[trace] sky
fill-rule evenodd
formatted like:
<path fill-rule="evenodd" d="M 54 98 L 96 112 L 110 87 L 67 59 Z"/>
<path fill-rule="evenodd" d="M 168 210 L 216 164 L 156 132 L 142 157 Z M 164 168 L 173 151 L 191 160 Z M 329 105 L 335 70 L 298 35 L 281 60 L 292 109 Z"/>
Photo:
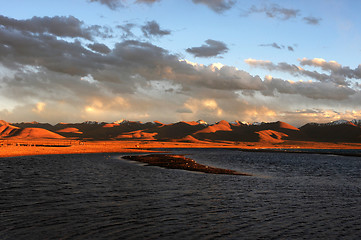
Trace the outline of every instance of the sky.
<path fill-rule="evenodd" d="M 328 122 L 343 119 L 361 119 L 361 14 L 361 1 L 347 0 L 285 0 L 281 1 L 261 0 L 248 1 L 244 0 L 64 0 L 60 1 L 38 0 L 0 0 L 0 118 L 9 122 L 22 122 L 35 121 L 48 123 L 95 121 L 113 122 L 122 119 L 145 122 L 157 120 L 166 123 L 182 121 L 204 120 L 211 123 L 223 120 L 232 121 L 261 122 L 284 121 L 298 127 L 309 122 Z"/>

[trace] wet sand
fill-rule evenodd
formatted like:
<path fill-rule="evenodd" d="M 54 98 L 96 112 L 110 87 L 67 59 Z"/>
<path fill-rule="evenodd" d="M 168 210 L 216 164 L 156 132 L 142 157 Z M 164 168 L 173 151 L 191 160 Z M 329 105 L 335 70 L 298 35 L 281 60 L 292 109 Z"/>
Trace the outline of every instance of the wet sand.
<path fill-rule="evenodd" d="M 151 154 L 149 155 L 127 156 L 122 157 L 125 159 L 145 163 L 151 166 L 157 166 L 169 169 L 180 169 L 189 171 L 193 171 L 206 173 L 217 174 L 236 175 L 251 176 L 250 174 L 238 172 L 233 170 L 218 168 L 213 167 L 200 164 L 189 158 L 187 158 L 181 155 L 159 154 Z"/>

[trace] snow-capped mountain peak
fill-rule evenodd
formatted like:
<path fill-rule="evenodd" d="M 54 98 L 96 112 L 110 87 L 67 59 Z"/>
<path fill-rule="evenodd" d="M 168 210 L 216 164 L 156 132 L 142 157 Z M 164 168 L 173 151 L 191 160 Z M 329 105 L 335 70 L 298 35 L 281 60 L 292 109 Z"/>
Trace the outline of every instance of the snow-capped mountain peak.
<path fill-rule="evenodd" d="M 197 123 L 200 124 L 204 125 L 208 125 L 208 123 L 203 120 L 198 120 Z"/>
<path fill-rule="evenodd" d="M 112 124 L 120 124 L 125 123 L 130 121 L 123 119 L 120 120 L 112 122 L 114 123 Z"/>

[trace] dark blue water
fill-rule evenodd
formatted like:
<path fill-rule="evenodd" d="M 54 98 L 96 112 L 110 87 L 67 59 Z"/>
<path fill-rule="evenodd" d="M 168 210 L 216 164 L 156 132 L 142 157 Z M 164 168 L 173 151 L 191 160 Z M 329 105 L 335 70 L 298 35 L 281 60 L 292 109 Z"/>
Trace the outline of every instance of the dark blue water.
<path fill-rule="evenodd" d="M 6 158 L 0 158 L 0 221 L 0 239 L 196 239 L 361 239 L 361 158 L 314 154 L 244 152 L 218 149 L 187 149 L 179 150 L 173 149 L 173 152 L 186 154 L 200 163 L 255 174 L 251 177 L 205 174 L 146 166 L 121 159 L 119 154 L 108 155 L 104 154 L 37 156 Z"/>

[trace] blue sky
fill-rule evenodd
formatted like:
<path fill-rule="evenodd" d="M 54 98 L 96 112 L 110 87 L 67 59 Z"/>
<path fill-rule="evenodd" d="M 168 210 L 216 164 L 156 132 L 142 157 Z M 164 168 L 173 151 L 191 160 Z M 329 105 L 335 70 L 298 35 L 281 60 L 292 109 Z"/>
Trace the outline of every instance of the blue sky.
<path fill-rule="evenodd" d="M 124 118 L 131 120 L 172 122 L 203 119 L 210 122 L 222 120 L 259 121 L 272 121 L 281 120 L 299 126 L 307 122 L 325 122 L 343 119 L 361 118 L 360 95 L 361 63 L 361 30 L 358 24 L 361 20 L 358 11 L 361 7 L 361 1 L 293 1 L 169 0 L 99 0 L 28 1 L 22 0 L 0 1 L 0 118 L 12 122 L 26 121 L 61 122 L 74 122 L 93 120 L 112 122 Z"/>

